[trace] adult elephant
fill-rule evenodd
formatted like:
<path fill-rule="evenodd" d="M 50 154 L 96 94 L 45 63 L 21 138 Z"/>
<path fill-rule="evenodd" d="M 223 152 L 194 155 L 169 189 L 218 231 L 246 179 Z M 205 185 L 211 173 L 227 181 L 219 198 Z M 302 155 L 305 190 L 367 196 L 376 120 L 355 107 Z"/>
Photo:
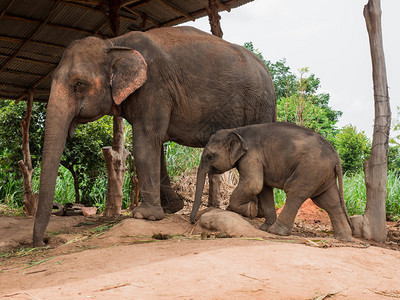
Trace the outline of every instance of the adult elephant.
<path fill-rule="evenodd" d="M 212 133 L 220 129 L 274 121 L 276 117 L 276 97 L 271 77 L 265 65 L 253 54 L 242 47 L 231 44 L 219 38 L 190 27 L 156 29 L 145 32 L 133 32 L 108 40 L 92 37 L 73 42 L 65 51 L 53 77 L 47 110 L 38 206 L 34 227 L 33 238 L 34 246 L 43 246 L 43 236 L 51 214 L 57 172 L 67 136 L 72 134 L 77 124 L 93 121 L 107 114 L 112 114 L 113 104 L 120 105 L 122 116 L 132 125 L 133 133 L 134 156 L 142 199 L 141 205 L 133 210 L 133 217 L 157 220 L 164 218 L 164 211 L 161 205 L 160 188 L 172 198 L 162 150 L 163 142 L 171 140 L 190 147 L 204 147 Z M 183 205 L 173 203 L 172 212 Z M 167 204 L 174 201 L 166 199 Z"/>

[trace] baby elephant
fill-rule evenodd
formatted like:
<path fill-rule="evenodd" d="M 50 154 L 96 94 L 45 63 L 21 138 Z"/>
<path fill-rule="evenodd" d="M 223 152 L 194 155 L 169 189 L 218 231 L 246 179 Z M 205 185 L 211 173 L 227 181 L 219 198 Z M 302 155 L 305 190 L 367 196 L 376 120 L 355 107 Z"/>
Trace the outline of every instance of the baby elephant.
<path fill-rule="evenodd" d="M 344 203 L 341 163 L 338 154 L 330 143 L 320 135 L 310 130 L 291 123 L 267 123 L 226 130 L 221 130 L 212 135 L 203 152 L 198 172 L 195 198 L 191 218 L 193 224 L 199 208 L 206 176 L 208 172 L 220 174 L 235 167 L 239 170 L 240 177 L 238 185 L 231 195 L 228 209 L 250 218 L 254 218 L 259 213 L 263 214 L 266 219 L 260 229 L 279 235 L 290 235 L 297 212 L 304 201 L 310 197 L 320 207 L 327 211 L 331 220 L 335 236 L 342 240 L 351 241 L 352 228 Z M 276 215 L 273 188 L 283 189 L 287 197 L 284 207 L 278 219 Z M 336 179 L 338 177 L 339 189 Z"/>

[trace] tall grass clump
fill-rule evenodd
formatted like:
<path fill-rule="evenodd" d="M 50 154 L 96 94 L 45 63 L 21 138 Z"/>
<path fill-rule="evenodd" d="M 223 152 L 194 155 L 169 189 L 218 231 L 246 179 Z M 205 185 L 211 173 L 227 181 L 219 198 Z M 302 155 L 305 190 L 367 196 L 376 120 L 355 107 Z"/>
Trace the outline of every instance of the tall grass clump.
<path fill-rule="evenodd" d="M 193 148 L 180 145 L 174 142 L 170 141 L 170 142 L 165 143 L 164 150 L 165 151 L 167 168 L 168 173 L 172 179 L 176 179 L 184 172 L 189 169 L 194 169 L 199 165 L 203 148 Z"/>
<path fill-rule="evenodd" d="M 395 171 L 389 171 L 388 173 L 387 184 L 387 194 L 386 213 L 390 215 L 396 216 L 400 216 L 400 173 Z"/>
<path fill-rule="evenodd" d="M 364 173 L 345 173 L 343 176 L 343 183 L 344 195 L 346 206 L 347 212 L 348 210 L 349 215 L 360 215 L 364 214 L 366 201 L 366 197 L 365 178 Z"/>
<path fill-rule="evenodd" d="M 97 207 L 100 212 L 104 211 L 107 195 L 107 189 L 108 181 L 107 174 L 98 177 L 94 185 L 90 194 L 90 198 L 91 198 L 94 206 Z M 123 186 L 123 192 L 122 209 L 128 208 L 130 204 L 130 192 L 132 185 L 131 178 L 132 174 L 126 171 Z"/>
<path fill-rule="evenodd" d="M 12 208 L 17 208 L 22 206 L 23 195 L 23 191 L 22 176 L 16 178 L 14 173 L 9 172 L 8 167 L 3 167 L 5 168 L 0 169 L 0 204 L 4 204 Z"/>
<path fill-rule="evenodd" d="M 347 210 L 350 215 L 364 214 L 366 203 L 366 197 L 365 176 L 363 172 L 355 174 L 350 174 L 346 173 L 343 177 L 344 189 L 344 194 L 346 205 Z M 400 216 L 400 174 L 396 172 L 392 171 L 388 171 L 387 184 L 387 192 L 386 211 L 387 215 Z"/>
<path fill-rule="evenodd" d="M 73 179 L 72 175 L 64 166 L 60 165 L 58 172 L 55 189 L 54 202 L 60 203 L 64 205 L 67 203 L 75 203 L 75 192 L 73 183 Z M 35 194 L 39 192 L 40 179 L 40 175 L 41 169 L 37 167 L 34 171 L 32 178 L 32 189 Z"/>

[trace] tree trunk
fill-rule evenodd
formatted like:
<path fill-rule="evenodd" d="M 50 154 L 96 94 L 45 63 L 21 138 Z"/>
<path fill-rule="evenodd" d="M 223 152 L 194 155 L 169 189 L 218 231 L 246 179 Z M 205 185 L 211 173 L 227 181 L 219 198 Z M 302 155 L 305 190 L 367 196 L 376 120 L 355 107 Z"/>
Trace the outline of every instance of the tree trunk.
<path fill-rule="evenodd" d="M 220 21 L 221 17 L 218 12 L 218 7 L 219 5 L 217 0 L 209 0 L 208 3 L 207 12 L 211 29 L 212 34 L 221 38 L 222 38 L 223 34 L 223 32 L 221 28 Z"/>
<path fill-rule="evenodd" d="M 106 163 L 108 178 L 108 183 L 106 205 L 103 215 L 108 217 L 120 215 L 123 195 L 122 190 L 126 168 L 126 159 L 129 153 L 124 147 L 124 126 L 122 117 L 118 117 L 114 116 L 114 127 L 113 132 L 114 138 L 112 147 L 103 147 L 103 153 Z"/>
<path fill-rule="evenodd" d="M 364 16 L 369 36 L 371 56 L 372 60 L 372 70 L 374 89 L 375 117 L 372 147 L 370 159 L 364 163 L 365 176 L 367 196 L 366 208 L 363 223 L 362 235 L 366 238 L 381 242 L 385 241 L 387 236 L 386 223 L 386 202 L 387 192 L 386 188 L 387 176 L 387 162 L 389 135 L 391 120 L 391 114 L 387 82 L 385 60 L 383 48 L 381 22 L 381 9 L 380 0 L 369 0 L 364 9 Z"/>
<path fill-rule="evenodd" d="M 23 201 L 25 216 L 34 216 L 36 213 L 38 202 L 38 197 L 33 193 L 32 188 L 32 178 L 33 170 L 30 152 L 29 143 L 29 131 L 30 121 L 32 113 L 33 101 L 34 92 L 31 90 L 28 97 L 27 104 L 27 110 L 24 118 L 21 122 L 22 132 L 22 144 L 23 160 L 20 160 L 18 163 L 23 176 L 23 185 L 24 197 Z"/>
<path fill-rule="evenodd" d="M 103 154 L 105 159 L 108 176 L 108 183 L 106 203 L 104 214 L 104 216 L 118 216 L 121 212 L 123 194 L 122 190 L 126 168 L 126 158 L 129 153 L 124 147 L 124 129 L 123 120 L 118 111 L 119 107 L 114 106 L 113 109 L 114 114 L 113 121 L 113 138 L 112 147 L 103 147 Z M 110 9 L 109 16 L 109 24 L 114 37 L 120 35 L 120 24 L 119 20 L 120 4 L 120 0 L 109 0 L 109 5 Z"/>

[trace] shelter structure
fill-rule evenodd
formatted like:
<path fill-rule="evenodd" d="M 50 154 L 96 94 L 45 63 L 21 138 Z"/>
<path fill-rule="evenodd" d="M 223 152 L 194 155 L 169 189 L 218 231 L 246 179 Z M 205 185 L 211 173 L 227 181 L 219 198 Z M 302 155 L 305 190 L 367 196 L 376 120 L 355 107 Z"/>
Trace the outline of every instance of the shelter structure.
<path fill-rule="evenodd" d="M 6 0 L 0 2 L 0 99 L 11 99 L 19 101 L 28 98 L 29 90 L 35 90 L 34 101 L 46 102 L 49 96 L 51 80 L 51 76 L 57 65 L 65 48 L 73 41 L 88 36 L 97 36 L 103 38 L 108 38 L 131 31 L 145 31 L 158 27 L 173 26 L 205 16 L 210 15 L 212 27 L 218 26 L 218 11 L 228 10 L 245 4 L 253 0 L 103 0 Z"/>

